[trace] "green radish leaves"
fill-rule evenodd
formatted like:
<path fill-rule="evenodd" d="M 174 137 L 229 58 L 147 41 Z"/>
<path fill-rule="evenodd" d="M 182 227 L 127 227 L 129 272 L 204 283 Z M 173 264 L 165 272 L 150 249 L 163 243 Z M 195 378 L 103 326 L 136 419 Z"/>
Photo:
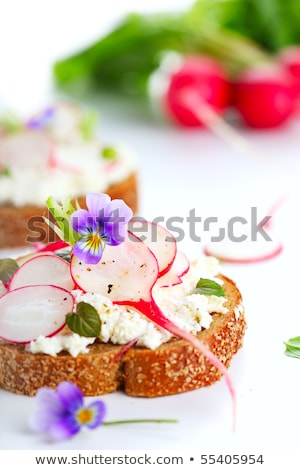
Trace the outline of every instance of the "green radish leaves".
<path fill-rule="evenodd" d="M 83 302 L 78 302 L 76 309 L 76 313 L 68 313 L 66 317 L 66 322 L 71 331 L 85 337 L 98 337 L 100 333 L 101 329 L 101 321 L 98 313 L 96 309 L 91 305 L 87 303 Z"/>
<path fill-rule="evenodd" d="M 287 356 L 300 359 L 300 336 L 298 336 L 296 337 L 291 338 L 286 342 L 284 343 L 286 347 L 285 353 Z"/>
<path fill-rule="evenodd" d="M 224 291 L 222 288 L 218 283 L 212 280 L 204 278 L 200 278 L 196 286 L 197 287 L 192 290 L 192 293 L 206 295 L 214 295 L 220 297 L 226 296 L 225 295 Z"/>

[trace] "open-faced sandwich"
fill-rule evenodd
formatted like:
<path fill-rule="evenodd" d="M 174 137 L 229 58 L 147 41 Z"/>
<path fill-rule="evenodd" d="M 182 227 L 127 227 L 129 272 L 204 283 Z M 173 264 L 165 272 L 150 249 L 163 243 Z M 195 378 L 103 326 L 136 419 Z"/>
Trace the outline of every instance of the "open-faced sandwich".
<path fill-rule="evenodd" d="M 140 218 L 132 218 L 132 212 L 123 201 L 110 199 L 107 195 L 90 193 L 86 200 L 87 211 L 70 203 L 58 204 L 52 198 L 48 198 L 48 206 L 55 222 L 49 222 L 62 241 L 49 245 L 39 245 L 34 252 L 14 260 L 6 259 L 0 261 L 0 273 L 3 284 L 0 307 L 0 387 L 19 394 L 34 395 L 43 386 L 54 388 L 62 381 L 68 380 L 78 385 L 85 395 L 100 395 L 122 389 L 131 396 L 155 397 L 185 392 L 212 384 L 224 375 L 231 387 L 227 369 L 233 357 L 242 345 L 246 326 L 241 294 L 234 282 L 220 273 L 217 260 L 212 257 L 203 257 L 191 262 L 177 248 L 175 237 L 163 227 Z"/>
<path fill-rule="evenodd" d="M 23 246 L 28 242 L 37 241 L 50 241 L 41 217 L 46 215 L 44 201 L 49 194 L 56 194 L 57 200 L 62 200 L 71 193 L 83 206 L 87 192 L 106 192 L 113 198 L 122 198 L 136 213 L 137 205 L 137 189 L 136 162 L 131 152 L 121 144 L 109 145 L 99 139 L 96 132 L 97 116 L 94 111 L 82 109 L 75 104 L 61 102 L 24 122 L 11 115 L 0 117 L 0 248 Z"/>

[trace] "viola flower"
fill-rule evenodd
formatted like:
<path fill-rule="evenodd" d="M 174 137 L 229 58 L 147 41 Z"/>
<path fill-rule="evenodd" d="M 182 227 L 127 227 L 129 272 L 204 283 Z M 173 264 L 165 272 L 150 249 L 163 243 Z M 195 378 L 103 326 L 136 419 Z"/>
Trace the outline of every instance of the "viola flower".
<path fill-rule="evenodd" d="M 132 211 L 123 201 L 117 199 L 113 200 L 106 194 L 89 193 L 86 197 L 86 203 L 88 210 L 80 209 L 72 213 L 70 220 L 73 230 L 78 233 L 80 237 L 73 247 L 73 253 L 83 262 L 89 264 L 97 264 L 101 259 L 104 248 L 106 244 L 113 246 L 121 244 L 125 239 L 127 235 L 127 224 L 132 216 Z"/>
<path fill-rule="evenodd" d="M 46 387 L 42 388 L 38 391 L 36 396 L 37 402 L 37 409 L 30 418 L 29 425 L 31 429 L 37 432 L 47 433 L 54 441 L 69 439 L 80 431 L 82 427 L 87 427 L 91 429 L 95 429 L 102 424 L 106 411 L 105 402 L 98 400 L 93 402 L 87 406 L 84 406 L 84 400 L 82 392 L 75 384 L 66 381 L 59 384 L 56 390 L 52 390 Z"/>
<path fill-rule="evenodd" d="M 49 122 L 53 117 L 55 113 L 55 108 L 51 107 L 50 107 L 48 108 L 47 108 L 43 111 L 37 116 L 33 117 L 27 121 L 26 126 L 27 128 L 35 130 L 43 129 Z"/>

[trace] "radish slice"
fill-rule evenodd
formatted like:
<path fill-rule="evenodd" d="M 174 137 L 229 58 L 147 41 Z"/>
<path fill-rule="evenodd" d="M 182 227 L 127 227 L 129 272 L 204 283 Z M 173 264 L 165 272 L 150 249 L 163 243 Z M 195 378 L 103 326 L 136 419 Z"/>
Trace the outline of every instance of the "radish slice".
<path fill-rule="evenodd" d="M 264 242 L 264 244 L 256 242 L 247 243 L 247 247 L 242 243 L 235 243 L 227 240 L 221 243 L 211 243 L 206 245 L 204 249 L 204 254 L 207 256 L 213 256 L 217 258 L 222 262 L 242 264 L 254 263 L 266 261 L 276 257 L 283 251 L 283 245 L 280 241 Z"/>
<path fill-rule="evenodd" d="M 258 240 L 251 240 L 251 234 L 247 233 L 247 239 L 242 242 L 237 242 L 226 239 L 220 242 L 209 242 L 204 248 L 204 254 L 208 256 L 213 256 L 217 258 L 222 262 L 242 264 L 254 263 L 266 261 L 276 257 L 283 251 L 283 243 L 278 238 L 273 228 L 274 215 L 276 214 L 281 206 L 288 198 L 288 194 L 283 194 L 273 204 L 268 211 L 269 219 L 264 223 L 263 228 L 268 231 L 271 240 L 266 240 L 262 238 Z"/>
<path fill-rule="evenodd" d="M 54 157 L 53 156 L 53 144 L 49 137 L 43 132 L 26 131 L 5 136 L 0 142 L 0 165 L 11 167 L 11 166 L 20 168 L 33 167 L 40 168 L 49 166 Z"/>
<path fill-rule="evenodd" d="M 170 270 L 175 258 L 177 249 L 175 237 L 164 227 L 158 224 L 137 218 L 133 218 L 129 225 L 131 231 L 144 242 L 144 243 L 153 253 L 157 259 L 159 271 L 159 277 L 162 276 Z"/>
<path fill-rule="evenodd" d="M 39 335 L 48 336 L 52 336 L 62 329 L 65 324 L 66 313 L 73 311 L 74 299 L 70 292 L 59 287 L 47 285 L 42 285 L 38 286 L 27 286 L 5 293 L 0 299 L 0 337 L 7 341 L 17 343 L 27 343 L 36 339 Z"/>
<path fill-rule="evenodd" d="M 207 346 L 198 340 L 195 336 L 179 327 L 165 316 L 154 300 L 152 294 L 153 286 L 157 279 L 159 271 L 157 259 L 146 245 L 136 235 L 131 234 L 122 244 L 115 246 L 106 246 L 101 261 L 96 265 L 87 265 L 74 256 L 71 260 L 71 272 L 74 280 L 84 291 L 101 294 L 108 297 L 116 304 L 130 306 L 138 310 L 150 320 L 173 335 L 184 339 L 208 359 L 224 376 L 230 391 L 234 407 L 234 421 L 235 419 L 235 391 L 228 371 L 224 364 L 211 352 Z"/>
<path fill-rule="evenodd" d="M 41 285 L 50 284 L 69 290 L 71 290 L 75 287 L 70 273 L 70 264 L 62 258 L 52 254 L 39 254 L 26 261 L 16 270 L 11 279 L 9 285 L 9 290 L 13 290 L 24 286 Z"/>
<path fill-rule="evenodd" d="M 182 283 L 181 277 L 188 272 L 190 265 L 189 261 L 185 254 L 181 251 L 177 251 L 176 256 L 170 270 L 165 274 L 157 279 L 156 285 L 160 287 L 168 287 Z"/>

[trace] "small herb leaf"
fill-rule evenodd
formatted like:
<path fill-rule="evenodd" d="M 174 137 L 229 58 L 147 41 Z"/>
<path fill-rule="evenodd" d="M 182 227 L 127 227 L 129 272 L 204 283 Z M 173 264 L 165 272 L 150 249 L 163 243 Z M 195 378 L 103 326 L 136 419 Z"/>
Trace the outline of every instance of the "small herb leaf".
<path fill-rule="evenodd" d="M 290 357 L 299 358 L 300 360 L 300 336 L 289 339 L 287 342 L 284 343 L 286 347 L 285 354 Z"/>
<path fill-rule="evenodd" d="M 221 286 L 216 282 L 210 279 L 202 278 L 201 277 L 196 286 L 197 287 L 192 290 L 192 294 L 193 293 L 205 295 L 214 295 L 220 297 L 225 296 L 225 293 Z"/>
<path fill-rule="evenodd" d="M 14 273 L 18 268 L 19 267 L 16 261 L 12 259 L 8 258 L 4 258 L 6 259 L 0 259 L 0 280 L 5 283 L 8 283 Z"/>
<path fill-rule="evenodd" d="M 114 147 L 110 146 L 107 146 L 102 149 L 102 156 L 103 158 L 108 160 L 112 160 L 116 159 L 117 155 L 117 151 Z"/>
<path fill-rule="evenodd" d="M 98 313 L 96 309 L 91 305 L 85 302 L 78 302 L 76 309 L 76 313 L 68 313 L 66 317 L 66 322 L 71 331 L 85 337 L 95 337 L 99 336 L 101 329 L 101 321 Z"/>

